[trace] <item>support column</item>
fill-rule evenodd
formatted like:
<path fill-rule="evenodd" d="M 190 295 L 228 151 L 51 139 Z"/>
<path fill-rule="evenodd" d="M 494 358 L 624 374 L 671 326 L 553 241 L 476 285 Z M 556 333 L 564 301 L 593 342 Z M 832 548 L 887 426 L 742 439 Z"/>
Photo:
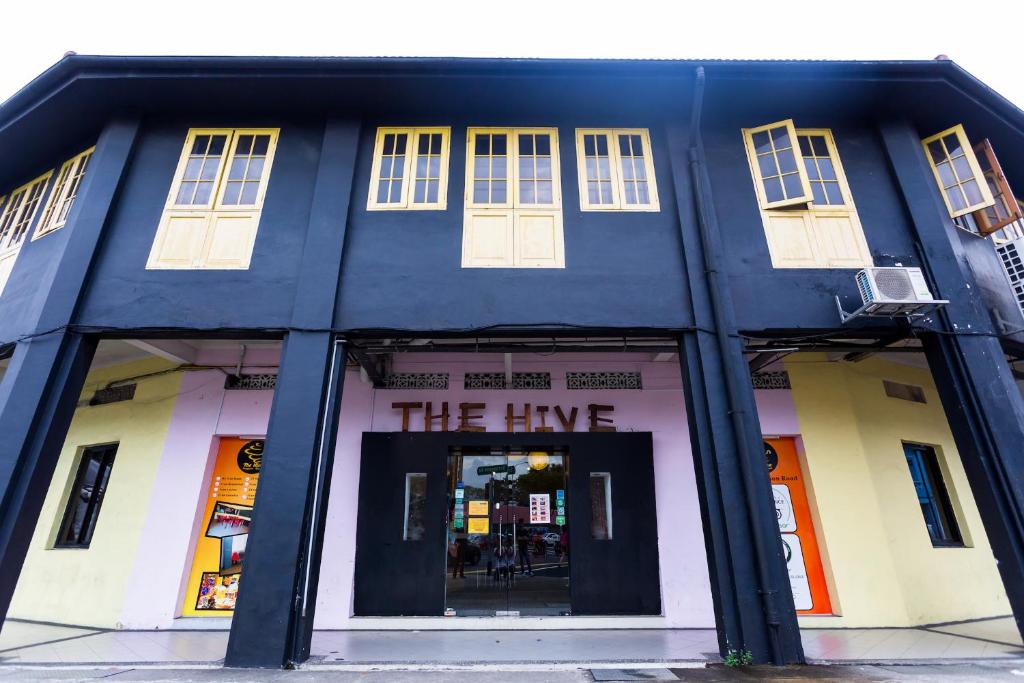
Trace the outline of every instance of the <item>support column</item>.
<path fill-rule="evenodd" d="M 793 599 L 778 529 L 749 368 L 744 359 L 728 283 L 719 270 L 721 243 L 699 130 L 703 73 L 699 73 L 693 120 L 689 131 L 673 126 L 668 131 L 680 231 L 695 331 L 684 335 L 679 347 L 694 462 L 697 478 L 721 654 L 731 649 L 750 651 L 756 663 L 785 664 L 804 661 Z"/>
<path fill-rule="evenodd" d="M 129 163 L 139 127 L 138 118 L 115 118 L 106 125 L 96 144 L 96 149 L 65 226 L 53 237 L 63 241 L 55 267 L 34 275 L 38 278 L 29 311 L 22 321 L 28 321 L 28 331 L 18 343 L 0 386 L 0 619 L 5 619 L 28 547 L 96 347 L 97 339 L 70 331 L 76 310 L 87 285 L 104 226 Z M 0 347 L 16 333 L 0 321 Z"/>
<path fill-rule="evenodd" d="M 70 425 L 96 346 L 96 339 L 63 332 L 57 332 L 18 344 L 0 387 L 0 490 L 4 494 L 0 503 L 0 616 L 7 613 L 67 431 Z"/>
<path fill-rule="evenodd" d="M 275 668 L 303 662 L 309 655 L 315 610 L 320 561 L 340 409 L 346 350 L 332 332 L 359 132 L 359 122 L 332 118 L 326 125 L 289 334 L 286 338 L 271 413 L 251 533 L 225 660 L 226 666 Z"/>
<path fill-rule="evenodd" d="M 285 341 L 261 468 L 260 486 L 253 513 L 254 520 L 247 547 L 245 570 L 238 596 L 225 661 L 225 666 L 275 668 L 302 661 L 308 655 L 322 539 L 344 373 L 344 344 L 336 343 L 330 332 L 291 332 Z"/>
<path fill-rule="evenodd" d="M 919 334 L 969 481 L 1019 630 L 1024 633 L 1024 430 L 1024 405 L 1003 352 L 998 334 L 980 299 L 980 290 L 964 255 L 960 240 L 936 186 L 916 130 L 908 121 L 884 121 L 879 128 L 895 176 L 900 185 L 918 242 L 919 256 L 935 296 L 951 301 L 938 315 L 939 325 L 937 331 Z"/>

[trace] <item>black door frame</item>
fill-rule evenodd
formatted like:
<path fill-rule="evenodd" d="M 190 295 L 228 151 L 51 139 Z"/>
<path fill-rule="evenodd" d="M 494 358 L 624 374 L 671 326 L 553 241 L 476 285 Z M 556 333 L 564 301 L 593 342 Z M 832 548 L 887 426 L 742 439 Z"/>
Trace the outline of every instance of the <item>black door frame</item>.
<path fill-rule="evenodd" d="M 623 459 L 628 459 L 632 453 L 653 463 L 652 435 L 648 432 L 375 432 L 364 432 L 361 447 L 363 462 L 372 457 L 384 457 L 368 452 L 368 448 L 379 449 L 385 443 L 399 443 L 405 448 L 411 447 L 421 449 L 425 460 L 449 454 L 452 448 L 545 448 L 563 450 L 569 454 L 567 475 L 569 500 L 570 518 L 580 516 L 583 500 L 574 501 L 573 488 L 585 490 L 586 483 L 573 478 L 573 469 L 585 465 L 573 464 L 584 462 L 587 449 L 597 452 L 617 449 Z M 647 606 L 642 614 L 661 614 L 660 558 L 655 552 L 653 598 L 642 601 Z M 652 515 L 647 528 L 653 532 L 655 547 L 657 543 L 657 519 L 654 495 L 653 465 L 646 499 Z M 446 575 L 443 543 L 439 543 L 437 549 L 438 567 L 435 573 L 439 581 Z M 579 544 L 583 527 L 578 522 L 570 524 L 570 548 Z M 360 575 L 360 551 L 357 546 L 355 557 L 355 577 Z M 442 590 L 442 598 L 437 606 L 436 616 L 443 615 L 444 603 Z M 365 521 L 360 517 L 357 521 L 356 538 L 361 536 L 360 526 Z M 573 612 L 576 613 L 577 594 L 575 588 L 572 593 Z M 355 595 L 360 592 L 358 581 L 354 586 Z M 361 480 L 359 491 L 360 498 L 364 493 Z M 571 585 L 576 585 L 576 578 L 571 578 Z M 624 612 L 608 612 L 609 616 Z M 570 559 L 571 577 L 573 571 Z"/>

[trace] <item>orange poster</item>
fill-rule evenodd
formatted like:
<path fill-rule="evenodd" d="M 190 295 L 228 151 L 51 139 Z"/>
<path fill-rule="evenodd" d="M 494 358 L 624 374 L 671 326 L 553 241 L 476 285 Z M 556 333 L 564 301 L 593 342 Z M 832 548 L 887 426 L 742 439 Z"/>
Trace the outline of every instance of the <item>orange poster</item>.
<path fill-rule="evenodd" d="M 798 614 L 833 614 L 812 520 L 802 472 L 793 438 L 765 439 L 764 448 L 772 485 L 776 514 L 786 558 L 795 605 Z"/>
<path fill-rule="evenodd" d="M 222 437 L 207 490 L 205 504 L 183 608 L 182 616 L 220 616 L 231 613 L 235 605 L 248 536 L 252 521 L 252 510 L 258 482 L 264 441 Z"/>

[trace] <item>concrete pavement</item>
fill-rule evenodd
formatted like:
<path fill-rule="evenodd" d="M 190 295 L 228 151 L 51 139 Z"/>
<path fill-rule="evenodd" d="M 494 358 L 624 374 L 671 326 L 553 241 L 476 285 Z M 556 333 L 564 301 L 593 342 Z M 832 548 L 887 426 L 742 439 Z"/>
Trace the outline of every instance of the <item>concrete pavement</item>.
<path fill-rule="evenodd" d="M 463 683 L 578 683 L 595 681 L 593 674 L 585 669 L 566 671 L 386 671 L 364 672 L 313 670 L 285 671 L 268 671 L 209 669 L 144 669 L 122 668 L 72 669 L 5 667 L 0 670 L 0 682 L 13 681 L 67 683 L 73 681 L 102 681 L 160 683 Z M 741 683 L 755 681 L 776 681 L 780 683 L 799 683 L 803 681 L 886 683 L 918 682 L 957 683 L 1024 681 L 1024 661 L 1019 663 L 897 666 L 817 666 L 776 668 L 758 667 L 731 669 L 719 665 L 706 668 L 673 670 L 669 675 L 674 677 L 646 680 L 674 680 L 693 683 Z"/>

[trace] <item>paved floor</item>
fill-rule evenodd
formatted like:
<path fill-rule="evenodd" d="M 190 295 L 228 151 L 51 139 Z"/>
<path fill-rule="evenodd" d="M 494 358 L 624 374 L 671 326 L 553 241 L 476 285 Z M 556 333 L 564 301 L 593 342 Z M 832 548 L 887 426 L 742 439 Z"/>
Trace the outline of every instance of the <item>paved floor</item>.
<path fill-rule="evenodd" d="M 843 629 L 803 629 L 801 633 L 805 654 L 809 662 L 845 661 L 886 662 L 945 659 L 950 660 L 1024 658 L 1024 644 L 1011 616 L 956 624 L 913 628 Z"/>
<path fill-rule="evenodd" d="M 64 683 L 71 681 L 96 681 L 100 679 L 122 682 L 173 683 L 506 683 L 582 683 L 595 681 L 594 672 L 585 669 L 542 672 L 492 671 L 454 672 L 392 671 L 365 672 L 313 671 L 263 671 L 135 669 L 120 668 L 88 669 L 26 669 L 0 666 L 0 682 L 17 681 Z M 1024 671 L 1005 664 L 967 664 L 963 665 L 903 666 L 841 666 L 729 669 L 720 665 L 703 669 L 664 670 L 668 675 L 644 679 L 618 677 L 621 680 L 661 680 L 695 683 L 749 683 L 753 681 L 775 681 L 779 683 L 795 683 L 814 681 L 864 683 L 958 683 L 1019 682 L 1024 680 Z"/>
<path fill-rule="evenodd" d="M 447 667 L 516 665 L 537 668 L 583 662 L 607 666 L 643 662 L 676 665 L 715 661 L 717 649 L 715 631 L 703 629 L 681 630 L 501 631 L 318 631 L 314 635 L 310 665 L 321 667 L 407 667 L 414 664 Z M 0 633 L 0 670 L 6 665 L 72 665 L 153 664 L 218 666 L 222 661 L 227 641 L 226 630 L 182 631 L 111 631 L 12 621 L 7 622 Z M 1024 659 L 1024 646 L 1009 617 L 962 624 L 905 629 L 804 629 L 803 638 L 805 653 L 810 662 L 863 662 L 870 663 L 974 660 L 1001 663 Z"/>

